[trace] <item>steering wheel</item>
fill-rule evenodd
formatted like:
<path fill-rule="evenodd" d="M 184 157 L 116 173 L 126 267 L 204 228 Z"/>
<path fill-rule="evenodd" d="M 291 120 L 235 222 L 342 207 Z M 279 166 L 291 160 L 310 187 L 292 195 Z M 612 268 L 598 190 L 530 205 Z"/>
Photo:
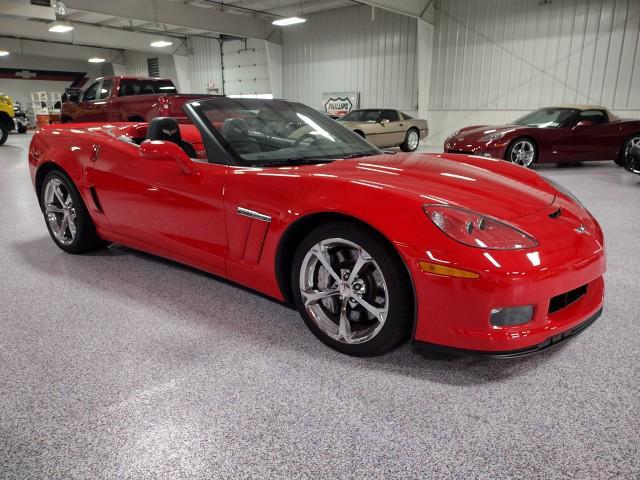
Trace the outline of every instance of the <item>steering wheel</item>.
<path fill-rule="evenodd" d="M 294 144 L 293 147 L 298 147 L 305 139 L 309 139 L 313 140 L 309 143 L 312 144 L 317 140 L 316 136 L 310 133 L 306 133 L 294 140 Z"/>

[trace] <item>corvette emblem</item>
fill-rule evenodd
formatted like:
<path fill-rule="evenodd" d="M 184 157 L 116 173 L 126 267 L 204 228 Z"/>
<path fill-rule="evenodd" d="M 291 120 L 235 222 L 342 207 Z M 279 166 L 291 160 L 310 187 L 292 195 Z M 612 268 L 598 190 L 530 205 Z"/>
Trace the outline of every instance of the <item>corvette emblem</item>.
<path fill-rule="evenodd" d="M 580 226 L 574 229 L 576 233 L 581 234 L 589 234 L 589 233 L 585 226 L 581 224 Z"/>
<path fill-rule="evenodd" d="M 172 136 L 177 132 L 177 129 L 169 130 L 167 130 L 163 129 L 162 131 L 165 135 Z"/>

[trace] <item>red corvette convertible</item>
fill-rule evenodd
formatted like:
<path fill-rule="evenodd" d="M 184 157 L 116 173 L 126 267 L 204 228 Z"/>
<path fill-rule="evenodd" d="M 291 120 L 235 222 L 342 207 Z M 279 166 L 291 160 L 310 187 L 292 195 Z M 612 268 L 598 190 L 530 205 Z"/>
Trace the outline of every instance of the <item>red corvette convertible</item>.
<path fill-rule="evenodd" d="M 597 160 L 613 160 L 619 165 L 623 166 L 629 151 L 635 145 L 640 145 L 640 120 L 622 120 L 603 107 L 584 105 L 542 108 L 526 115 L 509 125 L 499 126 L 470 126 L 457 131 L 445 140 L 444 152 L 472 154 L 508 160 L 519 165 L 530 167 L 535 163 L 575 162 Z"/>
<path fill-rule="evenodd" d="M 80 253 L 116 243 L 189 264 L 295 305 L 313 334 L 332 348 L 350 355 L 378 355 L 410 337 L 429 348 L 456 352 L 512 356 L 536 352 L 568 338 L 590 325 L 602 312 L 605 262 L 603 234 L 596 220 L 569 192 L 529 170 L 493 159 L 445 154 L 384 154 L 344 127 L 306 106 L 286 101 L 220 98 L 192 101 L 184 107 L 194 125 L 179 125 L 174 118 L 158 118 L 146 123 L 51 125 L 37 131 L 29 150 L 30 171 L 47 227 L 54 242 L 65 252 Z"/>

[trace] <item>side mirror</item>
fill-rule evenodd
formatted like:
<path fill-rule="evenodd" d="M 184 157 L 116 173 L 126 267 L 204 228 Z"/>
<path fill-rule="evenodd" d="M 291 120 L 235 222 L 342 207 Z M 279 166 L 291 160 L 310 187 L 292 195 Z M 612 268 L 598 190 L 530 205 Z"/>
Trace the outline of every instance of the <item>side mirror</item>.
<path fill-rule="evenodd" d="M 589 126 L 593 125 L 593 122 L 589 120 L 582 120 L 580 121 L 572 128 L 576 129 L 587 126 Z"/>
<path fill-rule="evenodd" d="M 145 140 L 140 146 L 140 154 L 143 158 L 156 161 L 172 161 L 176 163 L 184 173 L 188 175 L 197 174 L 198 170 L 182 148 L 173 142 L 158 140 Z"/>
<path fill-rule="evenodd" d="M 389 123 L 390 122 L 389 119 L 383 118 L 385 119 L 381 119 L 380 122 L 380 123 L 384 125 L 385 124 Z"/>

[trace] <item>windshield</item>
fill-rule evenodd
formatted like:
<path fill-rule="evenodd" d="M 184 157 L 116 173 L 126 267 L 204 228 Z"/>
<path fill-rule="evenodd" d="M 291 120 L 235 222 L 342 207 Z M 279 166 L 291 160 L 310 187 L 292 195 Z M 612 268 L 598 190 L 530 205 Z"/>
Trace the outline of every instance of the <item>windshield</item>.
<path fill-rule="evenodd" d="M 217 98 L 208 100 L 201 100 L 191 103 L 224 146 L 228 149 L 241 165 L 254 166 L 262 166 L 304 163 L 317 163 L 350 157 L 374 155 L 381 152 L 357 135 L 321 113 L 301 104 L 279 100 L 233 98 Z"/>
<path fill-rule="evenodd" d="M 341 121 L 350 121 L 364 123 L 376 123 L 382 112 L 381 110 L 356 110 L 346 115 L 339 119 Z"/>
<path fill-rule="evenodd" d="M 544 108 L 535 111 L 524 116 L 513 122 L 514 125 L 524 125 L 542 128 L 557 128 L 561 126 L 576 113 L 579 111 L 575 109 L 565 108 Z"/>

